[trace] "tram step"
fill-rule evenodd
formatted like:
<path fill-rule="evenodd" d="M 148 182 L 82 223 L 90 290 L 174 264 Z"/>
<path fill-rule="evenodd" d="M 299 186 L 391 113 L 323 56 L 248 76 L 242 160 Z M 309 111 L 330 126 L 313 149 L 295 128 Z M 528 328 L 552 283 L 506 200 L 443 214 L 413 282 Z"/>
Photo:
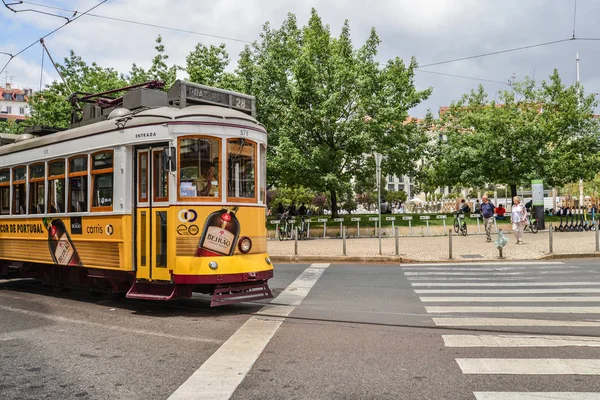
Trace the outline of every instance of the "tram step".
<path fill-rule="evenodd" d="M 145 282 L 134 282 L 133 284 L 127 293 L 126 298 L 164 301 L 172 300 L 178 296 L 177 286 L 173 284 L 168 284 Z"/>
<path fill-rule="evenodd" d="M 250 284 L 246 283 L 242 284 L 224 285 L 217 285 L 217 286 L 213 293 L 211 303 L 211 307 L 226 305 L 255 300 L 260 300 L 274 298 L 266 282 L 263 283 L 258 283 Z"/>

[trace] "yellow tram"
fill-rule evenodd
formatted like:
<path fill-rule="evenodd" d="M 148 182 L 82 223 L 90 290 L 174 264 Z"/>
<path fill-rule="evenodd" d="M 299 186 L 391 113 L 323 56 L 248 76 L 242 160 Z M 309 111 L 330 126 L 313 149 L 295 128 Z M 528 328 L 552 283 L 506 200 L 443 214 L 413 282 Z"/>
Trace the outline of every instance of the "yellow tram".
<path fill-rule="evenodd" d="M 24 134 L 14 143 L 0 147 L 0 274 L 35 278 L 59 284 L 77 284 L 112 293 L 126 292 L 128 298 L 163 300 L 190 297 L 193 292 L 212 294 L 211 306 L 272 297 L 267 282 L 273 275 L 273 267 L 267 253 L 265 214 L 266 200 L 266 157 L 267 133 L 254 117 L 255 99 L 250 96 L 177 80 L 168 92 L 153 89 L 156 83 L 128 91 L 120 98 L 107 97 L 111 92 L 79 97 L 85 104 L 82 117 L 74 117 L 71 129 L 52 133 L 41 130 L 35 136 Z"/>

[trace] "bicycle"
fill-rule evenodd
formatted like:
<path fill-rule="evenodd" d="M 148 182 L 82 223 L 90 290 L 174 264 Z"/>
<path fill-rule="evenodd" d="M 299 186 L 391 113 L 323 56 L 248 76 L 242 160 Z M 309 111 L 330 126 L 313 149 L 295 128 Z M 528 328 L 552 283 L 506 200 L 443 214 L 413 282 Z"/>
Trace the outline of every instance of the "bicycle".
<path fill-rule="evenodd" d="M 535 234 L 538 233 L 539 228 L 538 224 L 538 220 L 534 217 L 527 216 L 526 224 L 524 230 L 528 229 L 533 233 Z"/>
<path fill-rule="evenodd" d="M 467 234 L 467 226 L 466 222 L 464 218 L 464 214 L 456 212 L 454 215 L 454 221 L 453 223 L 454 227 L 454 231 L 457 235 L 460 232 L 461 235 L 466 236 Z"/>
<path fill-rule="evenodd" d="M 303 215 L 301 218 L 300 228 L 298 230 L 298 240 L 302 240 L 307 238 L 308 236 L 308 225 L 305 221 L 305 219 Z"/>
<path fill-rule="evenodd" d="M 287 213 L 285 213 L 280 218 L 281 222 L 278 228 L 278 237 L 280 241 L 282 241 L 286 238 L 291 238 L 292 234 L 292 226 L 289 222 L 289 217 Z"/>

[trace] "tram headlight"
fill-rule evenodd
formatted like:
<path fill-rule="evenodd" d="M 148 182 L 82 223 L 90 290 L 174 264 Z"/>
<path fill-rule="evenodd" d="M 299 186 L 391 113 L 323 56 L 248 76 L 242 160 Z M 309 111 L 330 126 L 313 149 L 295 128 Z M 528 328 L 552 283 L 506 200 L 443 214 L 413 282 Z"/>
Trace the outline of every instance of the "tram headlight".
<path fill-rule="evenodd" d="M 210 269 L 215 270 L 218 268 L 218 263 L 215 261 L 210 261 L 208 265 Z"/>
<path fill-rule="evenodd" d="M 248 237 L 242 237 L 238 242 L 238 247 L 240 251 L 241 252 L 245 254 L 249 252 L 251 250 L 252 246 L 252 242 L 250 238 Z"/>

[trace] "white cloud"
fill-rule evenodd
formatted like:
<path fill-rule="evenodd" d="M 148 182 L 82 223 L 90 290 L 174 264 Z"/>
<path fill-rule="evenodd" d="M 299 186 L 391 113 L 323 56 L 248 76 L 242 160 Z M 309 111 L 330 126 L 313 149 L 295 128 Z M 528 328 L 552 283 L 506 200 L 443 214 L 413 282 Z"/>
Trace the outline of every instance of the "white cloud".
<path fill-rule="evenodd" d="M 97 8 L 93 13 L 102 15 L 252 41 L 257 39 L 264 23 L 269 20 L 272 26 L 279 27 L 289 11 L 296 14 L 300 25 L 304 25 L 309 17 L 311 7 L 315 7 L 325 23 L 331 25 L 332 35 L 337 35 L 345 19 L 349 19 L 355 46 L 360 46 L 368 36 L 371 27 L 375 27 L 382 40 L 379 57 L 383 61 L 396 56 L 406 59 L 413 55 L 423 64 L 564 38 L 572 35 L 573 11 L 571 2 L 521 1 L 486 2 L 474 0 L 373 0 L 366 2 L 343 0 L 244 0 L 180 0 L 176 2 L 167 0 L 112 0 Z M 72 49 L 86 60 L 127 72 L 133 62 L 145 68 L 149 67 L 154 53 L 154 39 L 161 33 L 171 62 L 184 65 L 186 56 L 198 42 L 209 44 L 226 43 L 234 67 L 243 43 L 84 16 L 48 38 L 45 42 L 58 62 Z M 431 67 L 432 71 L 506 81 L 514 74 L 520 79 L 536 70 L 536 78 L 546 77 L 557 67 L 568 85 L 574 80 L 574 53 L 579 50 L 582 60 L 582 81 L 589 92 L 600 92 L 600 73 L 594 68 L 600 60 L 598 48 L 600 42 L 570 42 L 562 44 Z M 434 96 L 413 112 L 421 117 L 428 108 L 436 110 L 477 86 L 480 82 L 418 73 L 416 81 L 420 88 L 434 86 Z M 0 47 L 14 51 L 17 37 L 33 41 L 32 30 L 47 32 L 61 24 L 59 19 L 31 13 L 12 14 L 1 17 L 10 22 L 8 42 Z M 10 64 L 10 70 L 16 81 L 35 88 L 39 85 L 39 67 L 41 52 L 38 45 Z M 591 0 L 580 0 L 578 4 L 577 31 L 581 36 L 600 37 L 596 22 L 600 13 L 600 5 Z M 54 1 L 47 4 L 83 11 L 98 3 L 98 0 Z M 503 85 L 481 82 L 491 94 Z M 45 74 L 56 78 L 55 72 L 46 63 Z"/>

